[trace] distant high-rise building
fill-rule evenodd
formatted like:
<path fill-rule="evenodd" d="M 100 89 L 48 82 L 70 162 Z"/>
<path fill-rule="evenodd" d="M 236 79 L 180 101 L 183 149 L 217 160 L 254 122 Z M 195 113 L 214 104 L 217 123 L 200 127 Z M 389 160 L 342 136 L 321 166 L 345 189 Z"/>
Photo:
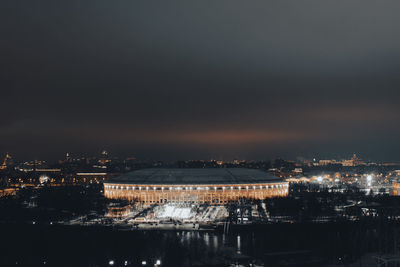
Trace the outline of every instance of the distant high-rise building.
<path fill-rule="evenodd" d="M 65 160 L 66 162 L 70 162 L 71 161 L 71 157 L 69 152 L 67 152 L 66 155 L 66 159 Z"/>
<path fill-rule="evenodd" d="M 104 165 L 107 163 L 111 162 L 110 158 L 109 160 L 109 155 L 107 151 L 105 150 L 104 149 L 101 153 L 100 157 L 98 161 L 99 164 Z"/>
<path fill-rule="evenodd" d="M 13 159 L 11 157 L 7 152 L 6 155 L 2 164 L 0 167 L 0 171 L 1 170 L 7 169 L 8 165 L 9 165 L 11 160 Z"/>

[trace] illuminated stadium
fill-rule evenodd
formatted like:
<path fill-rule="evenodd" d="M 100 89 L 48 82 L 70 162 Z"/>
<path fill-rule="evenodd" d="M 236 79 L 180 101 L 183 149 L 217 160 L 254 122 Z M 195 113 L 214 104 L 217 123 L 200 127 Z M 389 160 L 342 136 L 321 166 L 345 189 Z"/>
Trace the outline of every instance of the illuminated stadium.
<path fill-rule="evenodd" d="M 203 169 L 153 169 L 145 169 L 131 172 L 104 183 L 104 193 L 107 198 L 120 199 L 126 199 L 132 201 L 138 201 L 146 204 L 171 203 L 225 204 L 242 198 L 257 199 L 263 199 L 271 197 L 288 196 L 288 183 L 279 178 L 262 171 L 253 169 L 235 168 L 223 168 L 219 169 L 215 168 Z"/>

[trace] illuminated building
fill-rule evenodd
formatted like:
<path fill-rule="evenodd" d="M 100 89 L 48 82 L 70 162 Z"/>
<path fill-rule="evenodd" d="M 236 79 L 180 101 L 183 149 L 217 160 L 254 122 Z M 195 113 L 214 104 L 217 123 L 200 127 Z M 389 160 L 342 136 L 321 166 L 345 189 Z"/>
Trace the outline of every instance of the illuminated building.
<path fill-rule="evenodd" d="M 393 195 L 398 196 L 400 191 L 400 183 L 396 182 L 393 182 L 392 186 L 393 192 L 392 191 Z"/>
<path fill-rule="evenodd" d="M 289 184 L 280 178 L 271 175 L 265 172 L 253 169 L 233 168 L 214 168 L 198 169 L 147 169 L 131 172 L 104 183 L 104 193 L 107 198 L 135 200 L 148 204 L 164 203 L 169 202 L 223 204 L 237 200 L 241 198 L 258 199 L 263 199 L 271 197 L 287 196 Z"/>
<path fill-rule="evenodd" d="M 0 167 L 0 171 L 1 170 L 7 169 L 8 164 L 8 160 L 12 159 L 11 158 L 9 154 L 7 152 L 6 155 L 2 164 Z"/>

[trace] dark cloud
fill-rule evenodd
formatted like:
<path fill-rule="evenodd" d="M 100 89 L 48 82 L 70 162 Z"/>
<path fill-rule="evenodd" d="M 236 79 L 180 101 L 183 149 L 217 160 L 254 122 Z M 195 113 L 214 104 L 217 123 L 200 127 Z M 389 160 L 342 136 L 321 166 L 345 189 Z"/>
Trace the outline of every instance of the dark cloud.
<path fill-rule="evenodd" d="M 400 131 L 399 120 L 400 53 L 399 18 L 396 12 L 400 6 L 397 1 L 354 1 L 258 1 L 250 3 L 239 1 L 198 2 L 176 1 L 153 3 L 146 1 L 68 1 L 64 2 L 44 1 L 2 1 L 0 11 L 0 58 L 0 109 L 2 113 L 0 152 L 8 151 L 23 156 L 52 157 L 69 150 L 95 152 L 106 146 L 117 154 L 134 154 L 139 157 L 166 158 L 233 157 L 266 158 L 278 155 L 293 157 L 299 155 L 344 156 L 358 150 L 368 158 L 400 160 L 397 151 L 400 147 L 397 137 Z"/>

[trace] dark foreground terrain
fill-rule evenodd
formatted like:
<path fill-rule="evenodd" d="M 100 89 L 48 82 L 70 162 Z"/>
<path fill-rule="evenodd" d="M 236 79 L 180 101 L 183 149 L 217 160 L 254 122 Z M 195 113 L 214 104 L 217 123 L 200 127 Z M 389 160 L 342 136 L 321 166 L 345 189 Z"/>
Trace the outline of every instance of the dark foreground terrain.
<path fill-rule="evenodd" d="M 145 260 L 148 266 L 153 266 L 159 259 L 162 266 L 227 266 L 233 263 L 257 263 L 268 266 L 319 266 L 331 263 L 338 264 L 354 263 L 363 255 L 370 252 L 377 253 L 390 253 L 395 250 L 397 233 L 400 228 L 397 223 L 361 222 L 334 222 L 321 224 L 277 224 L 254 226 L 233 227 L 229 234 L 224 234 L 220 231 L 123 231 L 101 226 L 71 226 L 34 224 L 2 224 L 0 228 L 1 241 L 0 246 L 1 255 L 0 266 L 108 266 L 114 261 L 114 266 L 140 266 Z"/>

